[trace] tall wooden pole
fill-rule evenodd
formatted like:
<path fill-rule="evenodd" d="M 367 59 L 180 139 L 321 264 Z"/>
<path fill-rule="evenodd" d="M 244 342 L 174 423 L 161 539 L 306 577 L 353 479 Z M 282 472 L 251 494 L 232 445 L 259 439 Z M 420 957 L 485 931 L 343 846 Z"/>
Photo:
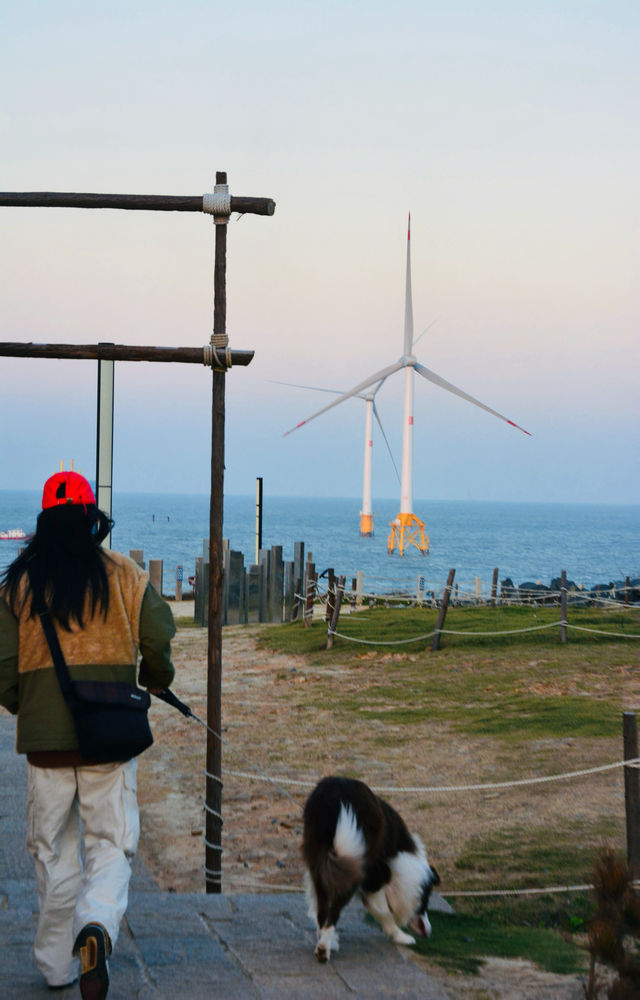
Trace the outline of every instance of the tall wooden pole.
<path fill-rule="evenodd" d="M 640 878 L 640 777 L 637 765 L 628 765 L 624 769 L 627 845 L 627 859 L 634 879 Z M 638 747 L 638 732 L 636 714 L 625 710 L 623 714 L 623 744 L 624 760 L 636 760 L 639 754 Z"/>
<path fill-rule="evenodd" d="M 222 656 L 222 587 L 223 565 L 222 547 L 225 429 L 225 373 L 214 369 L 212 379 L 212 420 L 209 579 L 208 668 L 207 688 L 208 726 L 206 769 L 206 831 L 205 872 L 207 893 L 220 893 L 222 888 L 222 746 L 220 737 L 222 729 L 221 706 Z M 215 232 L 214 299 L 214 339 L 226 335 L 226 264 L 227 224 L 216 221 Z M 227 176 L 225 172 L 216 172 L 216 184 L 226 184 Z"/>

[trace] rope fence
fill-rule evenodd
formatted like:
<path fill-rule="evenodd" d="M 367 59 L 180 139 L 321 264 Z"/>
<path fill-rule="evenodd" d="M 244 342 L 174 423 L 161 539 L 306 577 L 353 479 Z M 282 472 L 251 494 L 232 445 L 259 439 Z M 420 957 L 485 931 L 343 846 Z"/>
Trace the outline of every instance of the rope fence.
<path fill-rule="evenodd" d="M 474 792 L 483 793 L 575 780 L 624 768 L 629 773 L 640 772 L 640 756 L 636 755 L 612 762 L 587 768 L 554 774 L 495 782 L 453 785 L 399 786 L 372 786 L 377 794 L 407 794 L 412 795 L 453 794 Z M 244 751 L 210 728 L 204 721 L 191 712 L 192 718 L 213 735 L 224 746 L 241 757 L 251 770 L 245 771 L 226 768 L 225 772 L 228 776 L 252 782 L 265 782 L 284 796 L 302 813 L 303 804 L 288 791 L 288 787 L 309 790 L 314 788 L 318 779 L 308 777 L 304 779 L 271 776 L 254 764 Z M 590 883 L 537 887 L 446 891 L 446 898 L 499 898 L 586 892 L 594 889 Z M 298 885 L 294 886 L 270 883 L 234 873 L 229 878 L 236 885 L 270 891 L 299 893 L 305 891 Z M 205 877 L 221 879 L 223 875 L 222 868 L 214 873 L 205 865 Z M 223 849 L 215 845 L 222 862 Z M 212 812 L 205 802 L 203 808 Z M 222 821 L 222 816 L 216 812 L 216 817 Z M 634 748 L 637 755 L 637 736 Z M 204 837 L 206 846 L 212 847 Z M 211 776 L 205 769 L 206 777 Z"/>

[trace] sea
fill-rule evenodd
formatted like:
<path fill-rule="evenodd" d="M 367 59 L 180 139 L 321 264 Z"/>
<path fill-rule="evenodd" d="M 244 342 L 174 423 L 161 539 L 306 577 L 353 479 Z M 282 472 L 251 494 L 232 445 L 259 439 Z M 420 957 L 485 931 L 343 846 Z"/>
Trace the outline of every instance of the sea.
<path fill-rule="evenodd" d="M 413 548 L 402 557 L 386 553 L 389 522 L 398 514 L 398 499 L 377 501 L 374 537 L 364 538 L 359 535 L 359 499 L 347 498 L 272 497 L 263 495 L 262 548 L 281 545 L 285 560 L 293 559 L 295 541 L 305 542 L 305 557 L 310 551 L 319 574 L 330 568 L 347 578 L 347 587 L 360 570 L 366 592 L 416 591 L 419 580 L 424 589 L 442 589 L 450 568 L 454 568 L 460 589 L 489 591 L 494 568 L 498 568 L 500 581 L 509 577 L 514 583 L 539 582 L 548 585 L 566 569 L 568 579 L 587 588 L 640 577 L 640 505 L 600 505 L 588 504 L 415 500 L 414 511 L 425 522 L 431 545 L 425 557 Z M 208 534 L 209 496 L 192 494 L 116 493 L 113 500 L 112 548 L 127 553 L 132 549 L 143 549 L 143 560 L 163 559 L 163 593 L 175 594 L 176 567 L 182 567 L 184 586 L 195 571 L 195 559 L 202 555 Z M 225 497 L 223 534 L 232 549 L 244 553 L 246 566 L 256 560 L 256 497 L 231 495 Z M 28 533 L 34 532 L 41 499 L 40 491 L 0 491 L 0 530 L 19 528 Z M 24 543 L 0 540 L 0 573 L 6 568 Z"/>

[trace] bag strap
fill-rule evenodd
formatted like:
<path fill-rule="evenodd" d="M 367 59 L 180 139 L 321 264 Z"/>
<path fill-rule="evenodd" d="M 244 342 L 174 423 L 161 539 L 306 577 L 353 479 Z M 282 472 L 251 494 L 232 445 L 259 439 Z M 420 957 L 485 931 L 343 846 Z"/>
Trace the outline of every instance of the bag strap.
<path fill-rule="evenodd" d="M 68 669 L 50 613 L 46 606 L 42 589 L 34 580 L 34 575 L 29 568 L 28 573 L 31 585 L 33 602 L 35 609 L 39 616 L 52 658 L 58 681 L 63 695 L 70 708 L 75 704 L 70 675 Z"/>

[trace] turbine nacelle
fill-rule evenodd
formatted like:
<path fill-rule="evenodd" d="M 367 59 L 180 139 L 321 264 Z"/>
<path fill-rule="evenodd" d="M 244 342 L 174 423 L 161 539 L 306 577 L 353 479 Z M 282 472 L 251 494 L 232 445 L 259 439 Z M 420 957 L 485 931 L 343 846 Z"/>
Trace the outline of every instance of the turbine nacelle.
<path fill-rule="evenodd" d="M 418 362 L 416 355 L 411 354 L 405 354 L 399 359 L 399 363 L 404 367 L 414 367 L 414 369 Z"/>

